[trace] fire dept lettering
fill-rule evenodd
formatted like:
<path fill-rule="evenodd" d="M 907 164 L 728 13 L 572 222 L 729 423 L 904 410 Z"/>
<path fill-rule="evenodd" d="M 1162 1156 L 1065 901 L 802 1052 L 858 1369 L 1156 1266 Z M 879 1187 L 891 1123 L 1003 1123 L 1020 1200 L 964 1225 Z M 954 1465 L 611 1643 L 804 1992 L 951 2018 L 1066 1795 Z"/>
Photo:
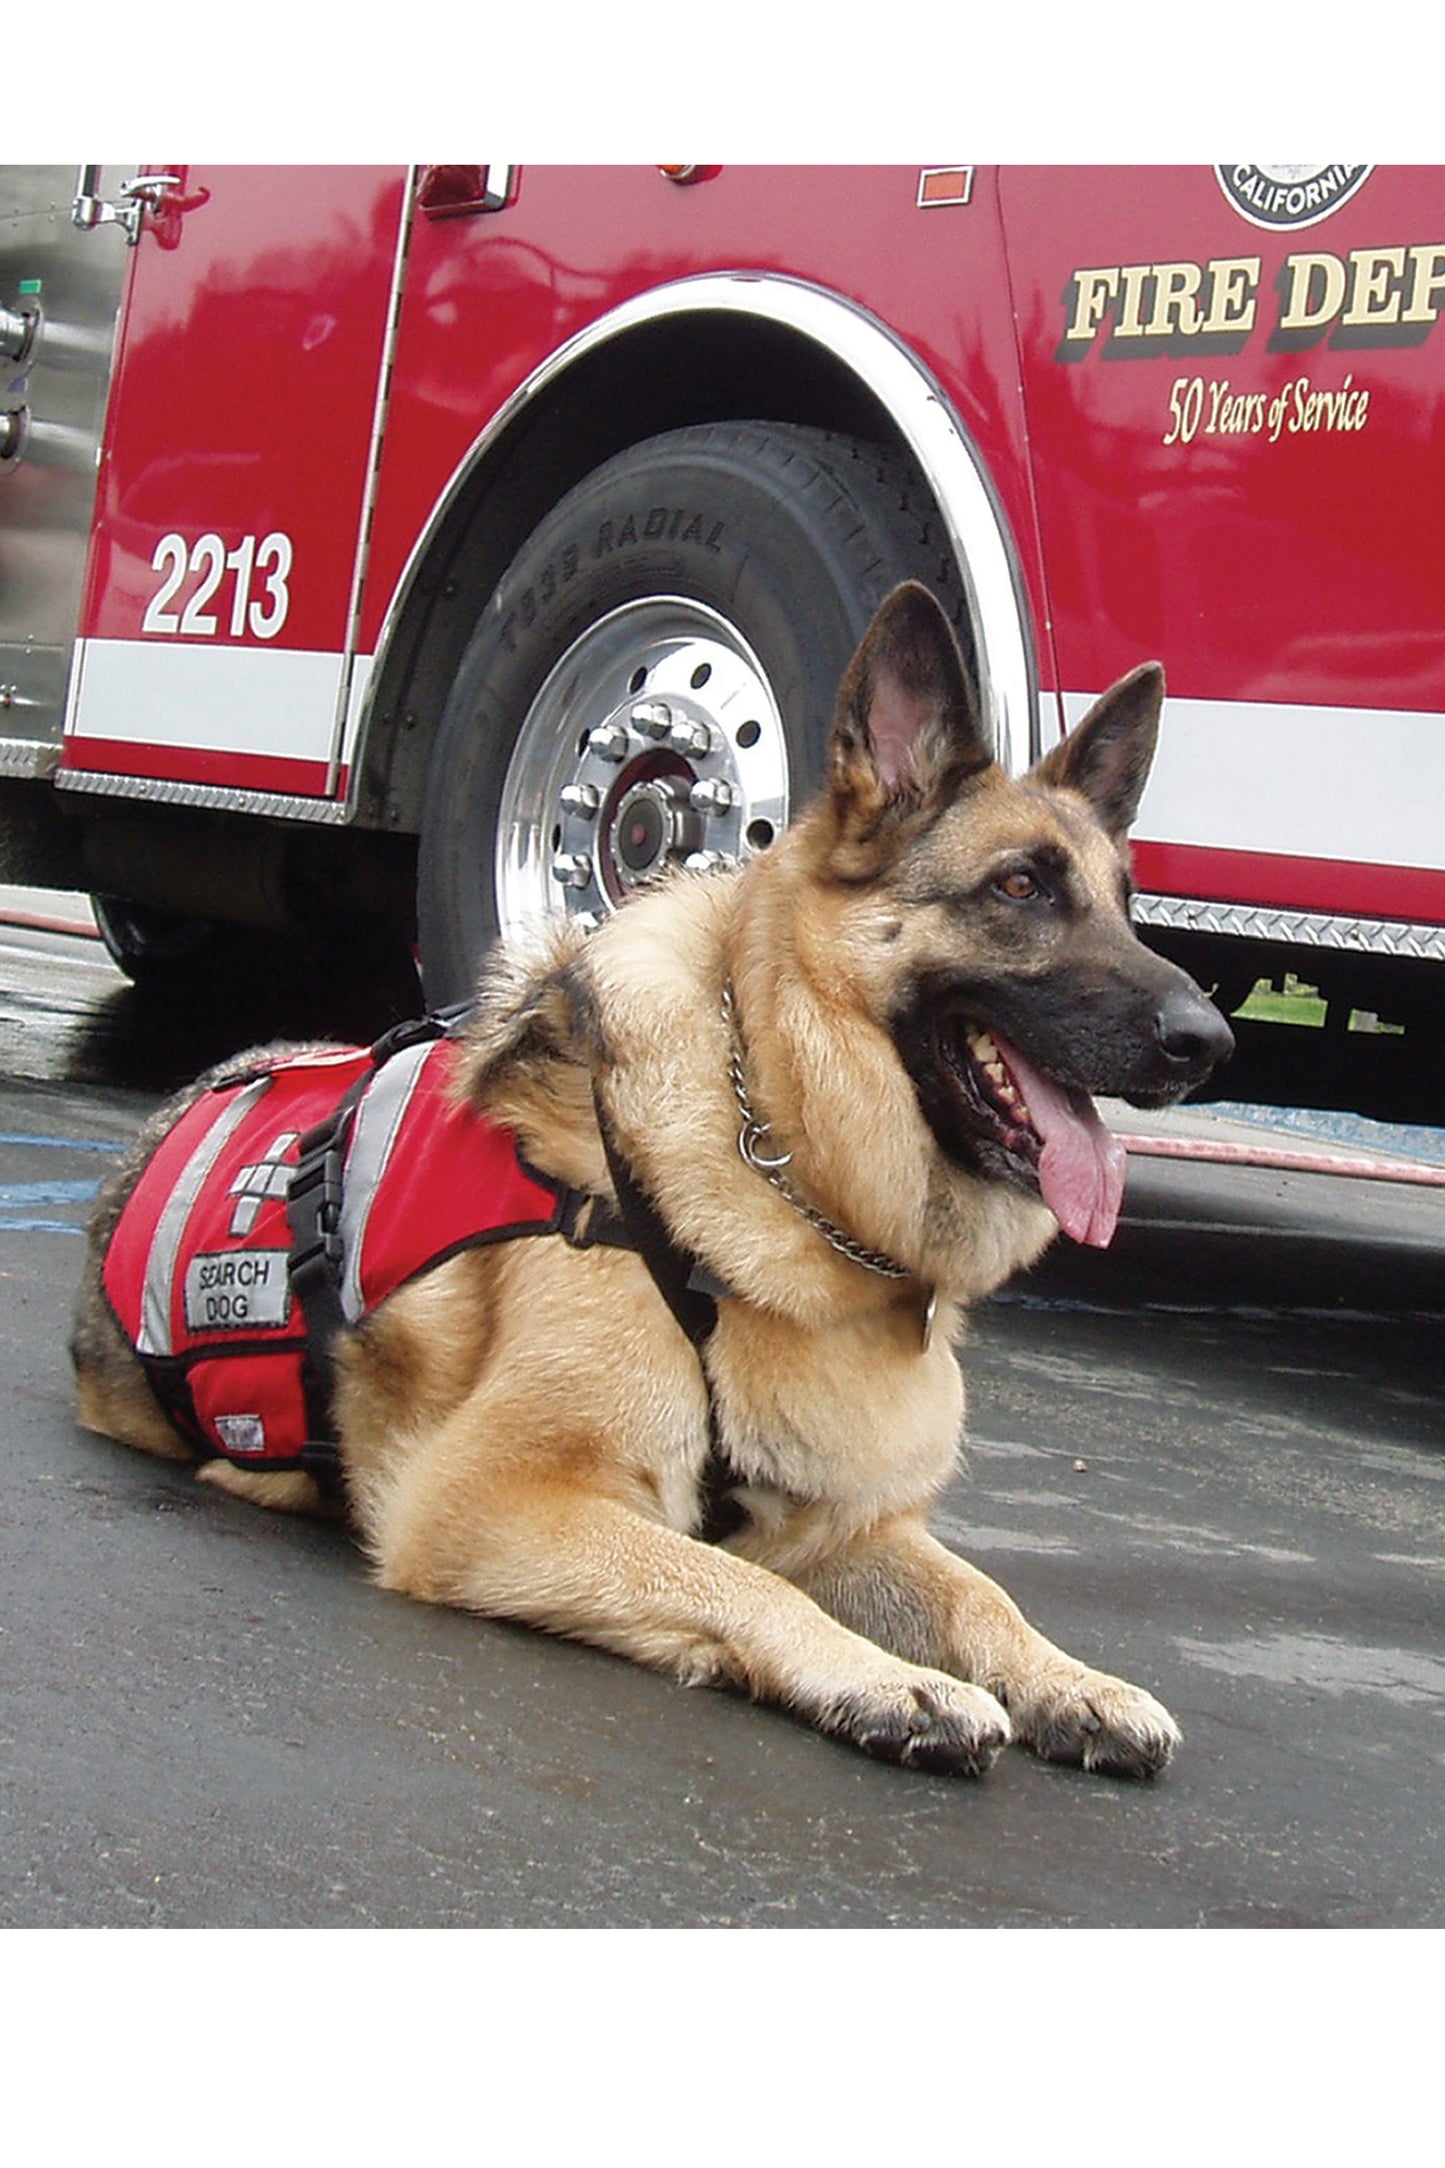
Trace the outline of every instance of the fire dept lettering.
<path fill-rule="evenodd" d="M 280 1327 L 286 1323 L 291 1301 L 287 1278 L 287 1251 L 277 1249 L 200 1254 L 191 1260 L 185 1274 L 184 1295 L 187 1329 L 193 1332 L 242 1331 Z"/>
<path fill-rule="evenodd" d="M 1065 328 L 1054 358 L 1075 363 L 1096 349 L 1111 359 L 1148 358 L 1162 353 L 1231 354 L 1241 351 L 1259 325 L 1263 303 L 1263 258 L 1240 255 L 1198 263 L 1187 260 L 1098 266 L 1074 271 L 1063 293 Z M 1274 311 L 1266 348 L 1272 352 L 1298 352 L 1327 342 L 1333 348 L 1419 345 L 1431 334 L 1445 305 L 1445 243 L 1360 247 L 1343 256 L 1317 249 L 1290 253 L 1273 280 Z"/>
<path fill-rule="evenodd" d="M 1112 351 L 1120 342 L 1141 341 L 1140 351 L 1162 351 L 1159 341 L 1206 339 L 1227 341 L 1231 350 L 1244 342 L 1255 324 L 1261 263 L 1260 257 L 1216 259 L 1203 266 L 1187 261 L 1102 267 L 1074 272 L 1064 300 L 1071 313 L 1056 359 L 1080 360 L 1108 325 L 1107 347 Z"/>

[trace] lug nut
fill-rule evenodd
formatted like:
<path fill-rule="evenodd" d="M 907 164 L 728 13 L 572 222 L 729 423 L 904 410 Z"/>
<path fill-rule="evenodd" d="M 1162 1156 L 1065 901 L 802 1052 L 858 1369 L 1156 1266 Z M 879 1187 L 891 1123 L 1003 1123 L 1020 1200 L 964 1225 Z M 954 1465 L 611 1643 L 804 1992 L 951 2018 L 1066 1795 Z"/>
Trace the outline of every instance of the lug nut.
<path fill-rule="evenodd" d="M 587 741 L 589 748 L 603 759 L 620 764 L 627 756 L 631 740 L 627 729 L 620 723 L 612 722 L 597 726 L 589 733 Z"/>
<path fill-rule="evenodd" d="M 669 743 L 676 751 L 690 758 L 703 758 L 712 750 L 712 734 L 707 724 L 697 720 L 682 718 L 673 723 L 668 734 Z"/>
<path fill-rule="evenodd" d="M 730 809 L 736 800 L 733 786 L 726 779 L 710 777 L 700 780 L 694 784 L 689 795 L 689 803 L 694 810 L 711 815 L 718 815 Z"/>
<path fill-rule="evenodd" d="M 563 787 L 559 795 L 561 804 L 568 812 L 589 819 L 595 817 L 601 802 L 601 794 L 595 785 L 584 783 L 569 783 Z"/>
<path fill-rule="evenodd" d="M 672 726 L 672 710 L 664 701 L 641 702 L 631 710 L 631 721 L 634 728 L 643 735 L 655 739 L 660 739 L 667 736 Z"/>
<path fill-rule="evenodd" d="M 559 854 L 553 860 L 551 870 L 552 878 L 564 887 L 580 890 L 590 885 L 592 877 L 592 867 L 590 859 L 580 854 Z"/>

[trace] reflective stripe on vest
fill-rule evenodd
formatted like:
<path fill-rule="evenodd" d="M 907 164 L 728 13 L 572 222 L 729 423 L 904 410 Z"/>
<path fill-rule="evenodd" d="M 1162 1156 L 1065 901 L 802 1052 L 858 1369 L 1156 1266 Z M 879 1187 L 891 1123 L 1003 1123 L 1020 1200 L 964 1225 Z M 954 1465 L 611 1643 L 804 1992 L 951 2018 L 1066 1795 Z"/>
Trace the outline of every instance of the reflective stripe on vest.
<path fill-rule="evenodd" d="M 270 1079 L 260 1078 L 241 1090 L 220 1112 L 193 1151 L 158 1220 L 145 1267 L 141 1320 L 135 1343 L 138 1353 L 168 1355 L 174 1352 L 172 1324 L 177 1270 L 187 1225 L 203 1186 L 233 1133 L 239 1128 L 266 1093 Z"/>
<path fill-rule="evenodd" d="M 372 1082 L 358 1108 L 347 1153 L 345 1184 L 339 1226 L 344 1253 L 340 1293 L 346 1322 L 354 1325 L 366 1313 L 362 1287 L 362 1262 L 373 1205 L 388 1168 L 404 1118 L 423 1073 L 440 1047 L 438 1042 L 407 1047 L 390 1059 Z"/>

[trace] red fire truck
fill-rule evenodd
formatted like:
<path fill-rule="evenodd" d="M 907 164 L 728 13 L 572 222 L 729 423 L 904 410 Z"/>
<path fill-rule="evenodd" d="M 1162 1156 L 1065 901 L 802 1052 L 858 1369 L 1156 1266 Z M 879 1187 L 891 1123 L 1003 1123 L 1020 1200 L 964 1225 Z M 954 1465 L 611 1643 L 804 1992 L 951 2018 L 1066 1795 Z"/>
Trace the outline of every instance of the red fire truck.
<path fill-rule="evenodd" d="M 1302 978 L 1329 1003 L 1325 1030 L 1245 1025 L 1230 1095 L 1445 1119 L 1438 1018 L 1445 948 L 1445 173 L 1360 166 L 1210 168 L 210 167 L 167 165 L 0 172 L 0 878 L 90 890 L 111 951 L 136 978 L 175 979 L 262 933 L 293 952 L 414 938 L 430 996 L 458 996 L 489 935 L 538 911 L 606 912 L 665 864 L 765 849 L 815 776 L 839 669 L 880 596 L 904 575 L 928 581 L 955 617 L 1002 759 L 1024 766 L 1125 669 L 1157 656 L 1170 681 L 1162 750 L 1136 832 L 1140 924 L 1235 1009 L 1260 979 Z"/>

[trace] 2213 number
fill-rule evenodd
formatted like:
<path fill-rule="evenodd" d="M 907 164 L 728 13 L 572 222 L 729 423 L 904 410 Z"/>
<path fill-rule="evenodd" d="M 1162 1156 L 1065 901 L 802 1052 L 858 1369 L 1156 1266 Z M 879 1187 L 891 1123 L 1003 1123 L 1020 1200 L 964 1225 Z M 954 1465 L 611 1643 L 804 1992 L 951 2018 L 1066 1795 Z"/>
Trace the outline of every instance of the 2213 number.
<path fill-rule="evenodd" d="M 260 540 L 247 535 L 229 552 L 221 538 L 211 532 L 190 543 L 177 532 L 162 536 L 152 557 L 152 570 L 165 573 L 142 618 L 143 633 L 207 638 L 218 634 L 225 601 L 220 592 L 230 575 L 228 632 L 231 638 L 274 639 L 284 627 L 290 604 L 289 579 L 293 561 L 292 541 L 285 533 L 275 532 Z M 197 583 L 181 607 L 181 592 L 191 576 Z M 211 608 L 221 597 L 220 609 Z"/>

